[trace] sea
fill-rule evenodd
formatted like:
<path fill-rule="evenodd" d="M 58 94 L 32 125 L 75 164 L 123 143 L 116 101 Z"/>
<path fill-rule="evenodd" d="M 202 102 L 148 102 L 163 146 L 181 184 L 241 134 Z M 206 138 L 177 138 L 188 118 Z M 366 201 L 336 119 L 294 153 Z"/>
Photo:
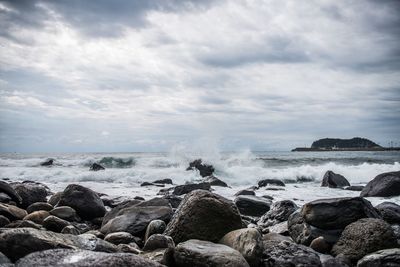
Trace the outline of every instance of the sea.
<path fill-rule="evenodd" d="M 234 194 L 239 190 L 255 186 L 260 179 L 271 178 L 281 179 L 286 183 L 285 187 L 272 186 L 255 190 L 257 196 L 269 195 L 276 200 L 291 199 L 300 205 L 313 200 L 324 198 L 359 196 L 361 192 L 320 187 L 322 177 L 326 171 L 330 170 L 340 174 L 347 178 L 352 185 L 365 185 L 377 175 L 385 172 L 400 171 L 400 151 L 351 151 L 341 152 L 337 151 L 325 152 L 257 152 L 247 150 L 236 152 L 224 152 L 214 151 L 207 153 L 196 153 L 176 149 L 169 152 L 157 153 L 76 153 L 28 154 L 10 153 L 0 154 L 0 179 L 8 179 L 12 181 L 21 181 L 28 180 L 40 182 L 46 184 L 53 192 L 62 191 L 68 184 L 75 183 L 88 187 L 98 192 L 114 196 L 130 197 L 140 196 L 148 199 L 156 196 L 161 188 L 153 186 L 140 187 L 141 182 L 151 182 L 158 179 L 171 178 L 176 185 L 202 181 L 199 171 L 187 171 L 186 169 L 192 160 L 199 158 L 205 163 L 214 165 L 215 171 L 214 175 L 227 183 L 229 187 L 213 187 L 213 191 L 230 199 L 234 199 Z M 390 201 L 400 204 L 400 196 L 388 198 L 373 197 L 368 199 L 375 205 L 385 201 Z M 89 170 L 90 166 L 95 162 L 104 166 L 107 170 L 94 172 Z M 50 167 L 44 167 L 39 164 L 50 158 L 54 159 L 54 165 Z"/>

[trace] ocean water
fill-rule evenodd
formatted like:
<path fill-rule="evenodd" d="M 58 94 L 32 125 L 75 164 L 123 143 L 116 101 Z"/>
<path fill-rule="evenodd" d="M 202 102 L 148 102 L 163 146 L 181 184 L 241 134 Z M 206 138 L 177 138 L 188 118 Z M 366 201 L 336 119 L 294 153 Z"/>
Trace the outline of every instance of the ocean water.
<path fill-rule="evenodd" d="M 282 190 L 276 190 L 280 187 L 263 188 L 256 191 L 257 195 L 269 195 L 278 200 L 283 199 L 292 199 L 300 204 L 320 198 L 351 196 L 358 196 L 359 192 L 337 189 L 321 188 L 320 183 L 325 171 L 331 170 L 346 177 L 352 185 L 364 185 L 380 173 L 400 170 L 400 152 L 396 151 L 374 152 L 253 152 L 249 151 L 235 152 L 221 152 L 215 151 L 204 153 L 194 153 L 176 149 L 167 153 L 103 153 L 49 154 L 0 154 L 0 179 L 7 178 L 11 180 L 31 180 L 45 183 L 54 191 L 60 191 L 67 185 L 71 183 L 79 183 L 100 192 L 115 196 L 124 196 L 131 197 L 139 195 L 147 198 L 154 197 L 161 188 L 155 187 L 140 187 L 140 183 L 147 181 L 151 182 L 157 179 L 171 178 L 175 184 L 201 181 L 201 177 L 197 171 L 186 171 L 189 162 L 197 158 L 202 158 L 205 163 L 211 164 L 216 168 L 215 175 L 227 183 L 229 188 L 214 187 L 215 192 L 230 198 L 234 198 L 234 193 L 241 189 L 256 185 L 258 180 L 265 178 L 277 178 L 285 181 L 286 187 Z M 400 204 L 400 197 L 386 198 L 368 198 L 375 204 L 384 201 L 392 201 Z M 107 170 L 95 172 L 89 171 L 89 166 L 95 162 L 102 164 Z M 53 158 L 55 162 L 54 166 L 44 167 L 39 164 L 49 158 Z"/>

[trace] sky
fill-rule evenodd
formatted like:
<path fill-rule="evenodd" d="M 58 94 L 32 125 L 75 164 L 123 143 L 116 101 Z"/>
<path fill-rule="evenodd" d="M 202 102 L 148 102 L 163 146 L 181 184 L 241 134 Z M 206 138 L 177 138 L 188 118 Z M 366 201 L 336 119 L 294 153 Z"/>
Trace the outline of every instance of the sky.
<path fill-rule="evenodd" d="M 350 138 L 355 136 L 366 137 L 386 147 L 390 141 L 400 144 L 400 1 L 392 0 L 303 0 L 147 0 L 82 1 L 74 0 L 21 0 L 0 1 L 0 152 L 101 152 L 168 151 L 177 147 L 217 147 L 221 150 L 287 150 L 300 146 L 310 146 L 314 140 L 326 137 Z"/>

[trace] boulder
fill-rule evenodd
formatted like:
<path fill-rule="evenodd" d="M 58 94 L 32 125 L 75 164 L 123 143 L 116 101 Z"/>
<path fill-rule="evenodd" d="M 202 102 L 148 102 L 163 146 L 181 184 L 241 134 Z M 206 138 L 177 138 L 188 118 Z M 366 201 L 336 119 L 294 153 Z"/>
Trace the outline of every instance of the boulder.
<path fill-rule="evenodd" d="M 242 215 L 254 216 L 259 217 L 263 215 L 268 211 L 270 210 L 270 207 L 272 203 L 273 202 L 268 199 L 261 197 L 245 195 L 241 195 L 236 197 L 234 201 L 239 210 Z"/>
<path fill-rule="evenodd" d="M 197 169 L 202 177 L 206 177 L 212 175 L 215 169 L 214 168 L 212 165 L 204 164 L 201 159 L 198 159 L 191 162 L 190 161 L 189 167 L 185 170 L 192 170 Z"/>
<path fill-rule="evenodd" d="M 268 231 L 265 231 L 263 228 L 263 233 L 266 232 L 277 233 L 283 235 L 289 235 L 288 227 L 288 223 L 289 222 L 285 221 L 274 225 L 267 228 Z"/>
<path fill-rule="evenodd" d="M 249 195 L 254 196 L 256 195 L 254 191 L 252 190 L 246 189 L 242 189 L 244 190 L 241 190 L 236 193 L 235 192 L 235 196 L 244 195 Z"/>
<path fill-rule="evenodd" d="M 271 241 L 278 242 L 278 243 L 282 241 L 294 242 L 290 237 L 276 233 L 272 232 L 263 235 L 262 238 L 263 241 Z"/>
<path fill-rule="evenodd" d="M 12 183 L 11 185 L 17 193 L 21 198 L 22 200 L 20 205 L 19 206 L 23 208 L 26 208 L 32 204 L 36 203 L 37 202 L 47 202 L 48 189 L 46 186 L 39 183 L 32 182 L 26 181 L 28 182 L 18 183 Z"/>
<path fill-rule="evenodd" d="M 47 159 L 47 160 L 41 163 L 40 162 L 40 166 L 52 166 L 54 163 L 54 159 Z"/>
<path fill-rule="evenodd" d="M 151 235 L 156 234 L 161 234 L 165 231 L 166 227 L 166 225 L 164 221 L 160 220 L 152 220 L 147 227 L 145 235 L 145 240 L 144 238 L 145 242 Z"/>
<path fill-rule="evenodd" d="M 30 228 L 44 230 L 44 229 L 42 226 L 42 225 L 35 223 L 29 220 L 16 220 L 18 221 L 14 221 L 5 226 L 5 228 Z"/>
<path fill-rule="evenodd" d="M 344 187 L 345 190 L 356 191 L 361 191 L 363 190 L 365 186 L 357 185 L 352 185 L 354 186 L 350 186 Z"/>
<path fill-rule="evenodd" d="M 375 266 L 389 267 L 400 266 L 400 249 L 398 248 L 392 248 L 394 249 L 389 249 L 381 250 L 377 251 L 365 256 L 357 262 L 357 267 L 377 267 Z"/>
<path fill-rule="evenodd" d="M 6 182 L 2 181 L 0 181 L 0 193 L 5 193 L 8 197 L 9 195 L 10 199 L 14 201 L 18 204 L 19 204 L 22 202 L 22 198 L 19 195 L 14 189 L 11 185 Z"/>
<path fill-rule="evenodd" d="M 2 215 L 9 219 L 11 221 L 19 219 L 23 219 L 27 214 L 28 213 L 24 210 L 15 206 L 7 204 L 0 203 L 0 215 Z"/>
<path fill-rule="evenodd" d="M 383 197 L 400 196 L 400 171 L 396 172 L 392 172 L 384 173 L 380 174 L 370 181 L 361 192 L 360 197 Z"/>
<path fill-rule="evenodd" d="M 14 261 L 30 253 L 43 250 L 59 248 L 80 249 L 109 252 L 117 252 L 117 247 L 92 235 L 82 235 L 78 236 L 55 233 L 50 231 L 43 231 L 31 228 L 18 228 L 16 229 L 0 229 L 0 251 L 4 253 L 9 258 Z"/>
<path fill-rule="evenodd" d="M 264 227 L 272 226 L 274 225 L 288 220 L 289 216 L 298 209 L 298 207 L 293 201 L 289 200 L 281 200 L 283 201 L 278 201 L 272 204 L 269 211 L 261 217 L 259 221 L 258 220 L 258 225 Z"/>
<path fill-rule="evenodd" d="M 68 225 L 64 227 L 61 231 L 62 234 L 66 234 L 77 235 L 81 234 L 79 230 L 75 227 L 72 225 Z"/>
<path fill-rule="evenodd" d="M 99 217 L 103 217 L 106 211 L 103 203 L 97 193 L 88 188 L 75 184 L 70 184 L 65 188 L 57 205 L 60 206 L 68 206 L 74 209 L 81 218 L 89 220 Z"/>
<path fill-rule="evenodd" d="M 373 218 L 380 218 L 379 213 L 374 208 L 368 200 L 358 197 L 351 198 L 347 197 L 345 198 L 336 198 L 315 200 L 304 205 L 301 210 L 301 214 L 305 221 L 309 224 L 322 229 L 342 229 L 349 224 L 358 220 L 359 219 L 368 217 Z"/>
<path fill-rule="evenodd" d="M 50 215 L 48 211 L 40 210 L 41 211 L 36 211 L 29 214 L 24 217 L 23 220 L 29 220 L 33 222 L 38 224 L 42 224 L 44 219 L 45 219 Z"/>
<path fill-rule="evenodd" d="M 263 248 L 262 241 L 262 236 L 259 231 L 253 228 L 243 228 L 245 229 L 240 229 L 232 231 L 228 233 L 220 239 L 219 243 L 230 247 L 240 252 L 250 266 L 254 267 L 258 267 L 260 265 Z"/>
<path fill-rule="evenodd" d="M 116 245 L 121 244 L 128 244 L 135 241 L 134 237 L 129 233 L 125 232 L 113 232 L 115 233 L 111 233 L 105 236 L 104 240 L 111 243 Z"/>
<path fill-rule="evenodd" d="M 206 177 L 205 177 L 203 181 L 203 182 L 208 183 L 212 186 L 216 186 L 227 187 L 229 186 L 223 181 L 213 175 L 211 175 Z"/>
<path fill-rule="evenodd" d="M 57 192 L 50 196 L 49 200 L 47 202 L 54 207 L 57 205 L 61 197 L 63 192 Z"/>
<path fill-rule="evenodd" d="M 328 170 L 324 175 L 321 185 L 323 187 L 338 188 L 342 188 L 348 186 L 350 186 L 350 184 L 347 179 L 343 176 L 339 174 L 333 173 L 335 172 Z"/>
<path fill-rule="evenodd" d="M 123 209 L 131 207 L 136 205 L 142 202 L 143 201 L 135 200 L 127 200 L 129 201 L 125 201 L 119 204 L 106 213 L 104 217 L 103 218 L 102 226 L 104 225 L 110 220 L 116 217 L 119 212 Z"/>
<path fill-rule="evenodd" d="M 258 182 L 258 187 L 265 187 L 269 185 L 280 186 L 285 186 L 285 183 L 282 181 L 278 179 L 263 179 L 259 181 Z"/>
<path fill-rule="evenodd" d="M 227 246 L 220 244 L 216 244 L 211 242 L 192 239 L 181 243 L 176 247 L 174 255 L 174 259 L 177 267 L 185 267 L 189 266 L 204 267 L 218 267 L 222 266 L 239 267 L 244 267 L 249 266 L 247 262 L 239 252 Z"/>
<path fill-rule="evenodd" d="M 195 190 L 207 190 L 209 191 L 211 187 L 209 183 L 191 183 L 193 184 L 188 184 L 176 186 L 177 187 L 170 188 L 165 191 L 160 191 L 161 194 L 170 193 L 177 196 L 186 194 L 191 192 Z"/>
<path fill-rule="evenodd" d="M 77 215 L 76 211 L 72 208 L 68 206 L 58 206 L 50 211 L 50 214 L 62 219 L 72 222 L 74 221 L 78 221 L 80 220 L 78 216 Z"/>
<path fill-rule="evenodd" d="M 165 179 L 161 179 L 153 181 L 153 183 L 160 184 L 171 184 L 171 185 L 173 184 L 172 179 L 166 178 Z"/>
<path fill-rule="evenodd" d="M 0 228 L 5 226 L 10 223 L 10 220 L 6 217 L 2 215 L 0 215 Z"/>
<path fill-rule="evenodd" d="M 154 234 L 147 239 L 145 244 L 143 248 L 144 251 L 152 251 L 158 249 L 168 248 L 172 248 L 172 250 L 175 246 L 173 239 L 169 236 L 164 235 L 160 234 Z"/>
<path fill-rule="evenodd" d="M 394 203 L 390 202 L 383 202 L 375 207 L 380 213 L 383 219 L 389 223 L 392 224 L 400 224 L 400 206 Z"/>
<path fill-rule="evenodd" d="M 92 171 L 96 171 L 105 170 L 105 168 L 101 165 L 97 163 L 93 163 L 90 167 L 90 169 L 88 170 Z"/>
<path fill-rule="evenodd" d="M 353 264 L 357 263 L 357 261 L 366 255 L 373 252 L 384 249 L 393 248 L 397 246 L 397 240 L 393 231 L 389 224 L 380 219 L 368 218 L 363 218 L 347 226 L 339 239 L 332 249 L 332 254 L 336 256 L 340 255 L 346 257 Z"/>
<path fill-rule="evenodd" d="M 175 213 L 172 219 L 167 226 L 165 234 L 171 236 L 176 244 L 191 239 L 199 239 L 213 242 L 217 242 L 227 233 L 234 230 L 242 228 L 243 224 L 238 210 L 233 202 L 223 197 L 204 190 L 196 190 L 186 195 L 181 204 Z"/>
<path fill-rule="evenodd" d="M 117 253 L 109 254 L 111 253 L 98 252 L 83 250 L 57 249 L 53 249 L 49 250 L 43 251 L 33 253 L 21 259 L 16 263 L 16 267 L 35 266 L 48 267 L 59 266 L 60 262 L 62 266 L 77 267 L 112 267 L 116 266 L 123 267 L 161 267 L 160 263 L 145 259 L 137 255 L 129 253 Z"/>
<path fill-rule="evenodd" d="M 25 210 L 29 213 L 33 213 L 32 212 L 43 210 L 44 211 L 49 211 L 53 209 L 53 206 L 49 204 L 46 202 L 37 202 L 32 204 Z"/>
<path fill-rule="evenodd" d="M 165 248 L 163 249 L 158 249 L 151 251 L 144 251 L 140 253 L 140 256 L 146 259 L 157 262 L 163 265 L 164 266 L 175 266 L 173 255 L 174 254 L 174 250 L 169 248 Z"/>
<path fill-rule="evenodd" d="M 67 221 L 52 215 L 49 216 L 43 220 L 43 226 L 48 230 L 59 233 L 66 227 L 70 225 L 71 224 Z"/>
<path fill-rule="evenodd" d="M 342 259 L 333 257 L 333 256 L 326 254 L 321 254 L 319 255 L 322 266 L 323 267 L 349 267 Z"/>

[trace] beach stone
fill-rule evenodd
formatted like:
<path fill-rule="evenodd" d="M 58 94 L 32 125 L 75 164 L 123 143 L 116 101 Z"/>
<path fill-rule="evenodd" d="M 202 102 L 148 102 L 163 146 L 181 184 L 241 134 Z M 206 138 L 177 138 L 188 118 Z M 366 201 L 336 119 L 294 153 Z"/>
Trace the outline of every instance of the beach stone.
<path fill-rule="evenodd" d="M 389 172 L 380 174 L 370 181 L 361 192 L 360 197 L 383 197 L 400 196 L 400 171 L 396 172 Z"/>
<path fill-rule="evenodd" d="M 360 197 L 355 197 L 353 198 L 347 197 L 345 198 L 320 199 L 304 204 L 301 210 L 301 214 L 305 222 L 316 227 L 323 229 L 342 229 L 349 224 L 358 220 L 359 219 L 368 217 L 373 218 L 380 218 L 380 214 L 376 211 L 369 201 Z"/>
<path fill-rule="evenodd" d="M 174 256 L 175 262 L 177 267 L 185 267 L 189 266 L 204 267 L 217 267 L 221 266 L 240 267 L 244 267 L 249 266 L 247 262 L 239 252 L 227 246 L 206 241 L 192 239 L 178 244 L 175 250 Z"/>
<path fill-rule="evenodd" d="M 86 234 L 90 234 L 96 236 L 97 238 L 104 239 L 105 235 L 98 230 L 90 230 L 84 233 Z"/>
<path fill-rule="evenodd" d="M 140 256 L 146 259 L 154 261 L 159 263 L 163 265 L 164 266 L 175 266 L 174 257 L 173 259 L 174 250 L 169 248 L 163 249 L 158 249 L 151 251 L 144 251 L 140 253 Z"/>
<path fill-rule="evenodd" d="M 254 191 L 252 190 L 245 189 L 241 190 L 236 193 L 235 192 L 235 196 L 246 195 L 254 196 L 256 195 Z"/>
<path fill-rule="evenodd" d="M 383 219 L 387 222 L 391 224 L 393 224 L 400 223 L 400 206 L 392 202 L 383 202 L 375 207 L 380 213 Z"/>
<path fill-rule="evenodd" d="M 393 231 L 389 224 L 380 219 L 368 218 L 363 218 L 347 226 L 339 239 L 332 249 L 332 254 L 336 256 L 342 255 L 349 259 L 354 264 L 356 264 L 358 260 L 368 254 L 382 249 L 393 248 L 397 246 L 397 241 Z"/>
<path fill-rule="evenodd" d="M 22 208 L 26 208 L 32 204 L 36 203 L 37 202 L 47 202 L 48 188 L 45 186 L 39 183 L 30 182 L 26 181 L 28 182 L 18 183 L 12 183 L 11 185 L 17 193 L 20 196 L 22 200 L 20 205 L 18 205 Z"/>
<path fill-rule="evenodd" d="M 56 233 L 49 231 L 43 231 L 31 228 L 18 228 L 16 229 L 0 229 L 0 250 L 9 258 L 14 261 L 30 253 L 43 250 L 59 248 L 80 249 L 109 252 L 117 252 L 117 247 L 92 235 L 82 235 L 78 236 Z"/>
<path fill-rule="evenodd" d="M 164 221 L 160 220 L 152 220 L 147 227 L 145 235 L 145 240 L 147 240 L 151 235 L 156 234 L 161 234 L 165 231 L 166 227 L 166 223 Z"/>
<path fill-rule="evenodd" d="M 32 204 L 25 210 L 29 213 L 28 214 L 33 212 L 42 210 L 45 211 L 49 211 L 53 209 L 53 206 L 49 204 L 46 202 L 37 202 Z"/>
<path fill-rule="evenodd" d="M 70 225 L 71 224 L 67 221 L 52 215 L 49 216 L 43 220 L 43 226 L 48 230 L 59 233 L 66 227 Z"/>
<path fill-rule="evenodd" d="M 260 264 L 262 255 L 263 247 L 262 240 L 262 236 L 259 231 L 253 228 L 243 228 L 245 229 L 240 229 L 232 231 L 223 236 L 219 242 L 219 243 L 230 247 L 240 252 L 250 266 L 254 267 L 258 267 Z"/>
<path fill-rule="evenodd" d="M 269 185 L 280 186 L 285 186 L 285 183 L 282 181 L 278 179 L 263 179 L 259 181 L 258 182 L 258 187 L 265 187 Z"/>
<path fill-rule="evenodd" d="M 10 220 L 6 217 L 2 215 L 0 215 L 0 227 L 3 227 L 10 223 Z"/>
<path fill-rule="evenodd" d="M 264 241 L 263 260 L 263 266 L 270 267 L 296 266 L 297 267 L 321 267 L 322 265 L 318 255 L 315 251 L 308 247 L 291 242 L 287 241 Z"/>
<path fill-rule="evenodd" d="M 62 219 L 72 222 L 74 221 L 78 221 L 80 220 L 78 216 L 77 215 L 76 211 L 72 208 L 68 206 L 58 206 L 50 211 L 50 214 Z"/>
<path fill-rule="evenodd" d="M 202 177 L 206 177 L 212 175 L 214 171 L 214 167 L 212 165 L 204 164 L 200 158 L 189 163 L 189 167 L 185 170 L 192 170 L 197 169 Z"/>
<path fill-rule="evenodd" d="M 273 203 L 271 206 L 269 211 L 261 217 L 258 223 L 259 226 L 266 227 L 274 225 L 288 220 L 289 216 L 298 209 L 298 207 L 293 201 L 289 200 L 281 200 L 283 201 L 278 201 Z"/>
<path fill-rule="evenodd" d="M 255 216 L 259 217 L 263 215 L 268 211 L 270 210 L 270 207 L 272 203 L 272 201 L 262 197 L 253 196 L 245 195 L 241 195 L 236 197 L 234 201 L 237 207 L 242 215 Z"/>
<path fill-rule="evenodd" d="M 164 234 L 171 236 L 176 244 L 191 239 L 199 239 L 213 242 L 217 242 L 227 233 L 234 230 L 242 228 L 243 224 L 238 210 L 233 202 L 219 195 L 203 190 L 196 190 L 186 195 L 181 204 L 175 213 L 172 219 L 169 223 Z"/>
<path fill-rule="evenodd" d="M 13 204 L 14 202 L 16 206 L 18 204 L 12 200 L 10 196 L 2 192 L 0 192 L 0 203 Z"/>
<path fill-rule="evenodd" d="M 229 186 L 223 181 L 213 175 L 211 175 L 206 177 L 205 177 L 203 181 L 203 182 L 208 183 L 212 186 L 216 186 L 227 187 Z"/>
<path fill-rule="evenodd" d="M 354 185 L 352 186 L 348 186 L 344 187 L 345 190 L 356 191 L 362 191 L 364 188 L 364 186 L 358 186 Z"/>
<path fill-rule="evenodd" d="M 133 235 L 140 235 L 145 233 L 146 228 L 151 221 L 156 220 L 162 220 L 168 222 L 171 218 L 173 214 L 172 208 L 169 206 L 134 206 L 119 210 L 115 217 L 110 220 L 105 224 L 101 227 L 100 231 L 105 234 L 116 232 L 127 232 Z"/>
<path fill-rule="evenodd" d="M 9 219 L 11 221 L 19 219 L 23 219 L 27 214 L 28 213 L 24 210 L 13 205 L 6 204 L 2 203 L 0 203 L 0 215 L 2 215 Z"/>
<path fill-rule="evenodd" d="M 161 179 L 153 181 L 153 183 L 160 184 L 171 184 L 172 186 L 173 182 L 172 179 L 166 178 L 165 179 Z"/>
<path fill-rule="evenodd" d="M 42 224 L 45 218 L 46 219 L 50 215 L 48 211 L 40 210 L 41 211 L 36 211 L 29 214 L 24 217 L 23 220 L 29 220 L 38 224 Z"/>
<path fill-rule="evenodd" d="M 142 207 L 151 206 L 160 206 L 171 207 L 169 201 L 167 199 L 160 197 L 156 197 L 149 200 L 140 202 L 134 206 Z"/>
<path fill-rule="evenodd" d="M 134 243 L 129 243 L 131 244 L 118 244 L 118 251 L 124 253 L 128 253 L 139 254 L 141 252 L 138 246 Z"/>
<path fill-rule="evenodd" d="M 322 236 L 315 238 L 310 244 L 310 248 L 311 248 L 316 251 L 320 253 L 326 254 L 330 252 L 332 245 L 325 241 L 325 240 L 323 236 Z"/>
<path fill-rule="evenodd" d="M 21 197 L 9 183 L 2 181 L 0 181 L 0 193 L 3 193 L 7 195 L 10 199 L 14 201 L 18 204 L 19 204 L 22 202 L 22 198 Z"/>
<path fill-rule="evenodd" d="M 385 267 L 391 267 L 400 266 L 400 249 L 398 248 L 392 248 L 394 249 L 389 249 L 381 250 L 374 252 L 365 256 L 357 262 L 357 267 L 374 267 L 378 266 Z"/>
<path fill-rule="evenodd" d="M 50 196 L 49 200 L 47 202 L 54 207 L 57 205 L 61 197 L 63 192 L 58 192 L 54 193 L 54 194 Z"/>
<path fill-rule="evenodd" d="M 146 240 L 146 241 L 143 248 L 144 251 L 151 251 L 162 248 L 174 248 L 175 246 L 173 239 L 169 236 L 164 235 L 160 234 L 155 234 L 151 236 Z"/>
<path fill-rule="evenodd" d="M 77 235 L 81 234 L 79 230 L 72 225 L 68 225 L 64 227 L 61 231 L 62 234 L 66 234 Z"/>
<path fill-rule="evenodd" d="M 116 245 L 121 244 L 128 244 L 132 242 L 134 242 L 134 238 L 130 233 L 124 232 L 113 232 L 115 233 L 111 233 L 105 236 L 104 240 L 111 243 Z"/>
<path fill-rule="evenodd" d="M 42 225 L 35 223 L 29 220 L 18 220 L 14 221 L 5 226 L 5 228 L 31 228 L 44 230 L 42 226 Z"/>
<path fill-rule="evenodd" d="M 186 194 L 191 192 L 195 190 L 208 190 L 209 192 L 210 188 L 211 188 L 209 183 L 194 183 L 190 184 L 181 185 L 171 188 L 173 189 L 168 189 L 168 191 L 166 192 L 173 191 L 171 192 L 173 195 L 177 195 L 177 196 Z"/>
<path fill-rule="evenodd" d="M 97 193 L 88 188 L 75 184 L 70 184 L 65 188 L 57 205 L 60 206 L 68 206 L 74 209 L 77 213 L 80 218 L 89 220 L 98 217 L 104 216 L 106 210 L 103 203 Z"/>
<path fill-rule="evenodd" d="M 49 250 L 43 251 L 33 253 L 21 259 L 16 263 L 16 267 L 34 266 L 49 267 L 57 266 L 62 262 L 62 266 L 77 267 L 112 267 L 116 266 L 123 267 L 162 267 L 159 263 L 145 259 L 137 255 L 129 253 L 111 253 L 98 252 L 83 250 L 57 249 L 53 249 Z"/>
<path fill-rule="evenodd" d="M 93 163 L 90 167 L 90 169 L 88 170 L 92 171 L 96 171 L 105 170 L 105 168 L 101 165 L 97 163 Z"/>
<path fill-rule="evenodd" d="M 350 184 L 347 179 L 343 176 L 339 174 L 334 173 L 334 172 L 329 170 L 324 174 L 321 185 L 322 187 L 337 188 L 342 188 L 346 186 L 350 186 Z"/>

